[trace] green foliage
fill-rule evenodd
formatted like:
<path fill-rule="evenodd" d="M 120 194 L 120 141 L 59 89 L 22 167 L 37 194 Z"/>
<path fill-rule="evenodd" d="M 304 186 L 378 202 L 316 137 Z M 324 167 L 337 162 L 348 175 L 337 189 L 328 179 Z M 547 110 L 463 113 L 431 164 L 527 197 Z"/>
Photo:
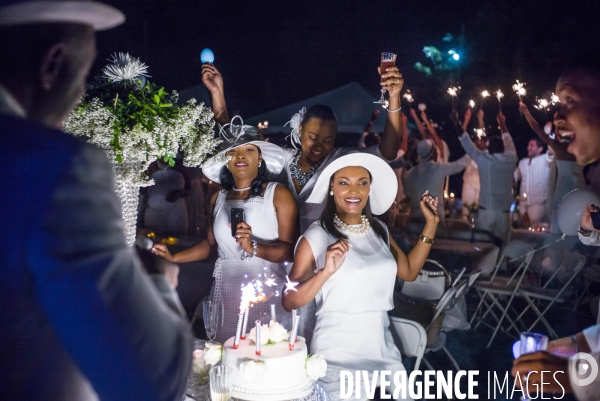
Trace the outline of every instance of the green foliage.
<path fill-rule="evenodd" d="M 113 124 L 114 135 L 110 144 L 115 153 L 116 161 L 122 164 L 123 158 L 123 149 L 120 143 L 120 135 L 138 124 L 149 131 L 153 131 L 159 122 L 170 125 L 178 118 L 179 108 L 176 104 L 177 99 L 166 92 L 164 88 L 151 82 L 144 83 L 139 79 L 135 82 L 128 81 L 114 82 L 110 80 L 104 81 L 99 77 L 88 91 L 88 98 L 99 98 L 105 107 L 109 108 L 116 118 Z M 164 155 L 163 160 L 171 166 L 175 164 L 174 154 Z M 85 109 L 86 105 L 85 101 L 80 104 L 80 109 Z"/>
<path fill-rule="evenodd" d="M 423 52 L 427 60 L 427 63 L 417 62 L 413 65 L 414 68 L 428 77 L 432 76 L 437 71 L 441 72 L 454 70 L 458 68 L 459 62 L 452 57 L 457 53 L 454 49 L 449 47 L 454 39 L 453 35 L 447 32 L 442 40 L 448 48 L 448 50 L 441 50 L 437 47 L 431 45 L 423 47 Z"/>

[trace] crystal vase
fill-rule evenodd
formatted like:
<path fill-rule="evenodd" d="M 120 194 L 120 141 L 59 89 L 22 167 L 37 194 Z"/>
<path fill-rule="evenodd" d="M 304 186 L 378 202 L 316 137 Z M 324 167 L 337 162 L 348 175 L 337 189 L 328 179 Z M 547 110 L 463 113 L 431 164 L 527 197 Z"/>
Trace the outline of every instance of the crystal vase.
<path fill-rule="evenodd" d="M 127 246 L 130 247 L 134 245 L 136 238 L 136 231 L 139 197 L 139 189 L 140 187 L 128 181 L 120 179 L 119 174 L 115 174 L 115 191 L 121 202 L 123 219 L 125 224 L 124 230 L 126 239 Z"/>

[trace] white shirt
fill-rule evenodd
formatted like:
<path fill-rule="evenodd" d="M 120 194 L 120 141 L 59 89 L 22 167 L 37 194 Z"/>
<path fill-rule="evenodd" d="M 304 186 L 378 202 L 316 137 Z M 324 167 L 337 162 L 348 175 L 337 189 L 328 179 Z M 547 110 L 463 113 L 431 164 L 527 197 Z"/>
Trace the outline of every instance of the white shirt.
<path fill-rule="evenodd" d="M 465 131 L 460 138 L 461 143 L 466 152 L 477 164 L 480 176 L 480 206 L 488 210 L 503 212 L 508 211 L 512 202 L 512 188 L 514 167 L 517 161 L 516 150 L 509 132 L 502 133 L 502 138 L 504 142 L 505 152 L 492 154 L 486 151 L 482 151 L 476 147 L 468 134 Z"/>
<path fill-rule="evenodd" d="M 480 188 L 480 184 L 479 171 L 476 163 L 469 157 L 471 156 L 465 155 L 470 161 L 466 167 L 463 176 L 463 184 L 471 187 L 479 189 Z"/>
<path fill-rule="evenodd" d="M 540 205 L 544 203 L 548 195 L 548 187 L 550 172 L 550 165 L 553 159 L 547 152 L 531 159 L 525 158 L 520 160 L 514 174 L 515 181 L 521 181 L 520 192 L 520 199 L 530 205 Z"/>

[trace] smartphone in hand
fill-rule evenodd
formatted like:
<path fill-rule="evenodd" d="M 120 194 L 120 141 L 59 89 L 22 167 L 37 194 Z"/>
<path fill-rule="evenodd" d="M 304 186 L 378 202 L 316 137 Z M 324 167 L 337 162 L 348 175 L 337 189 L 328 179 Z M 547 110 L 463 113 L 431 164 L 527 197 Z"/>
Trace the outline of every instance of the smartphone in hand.
<path fill-rule="evenodd" d="M 232 234 L 232 236 L 235 236 L 236 231 L 236 227 L 238 223 L 244 221 L 244 209 L 242 208 L 232 208 L 230 212 L 230 219 Z"/>
<path fill-rule="evenodd" d="M 590 213 L 592 221 L 592 224 L 595 230 L 600 230 L 600 208 L 597 207 L 599 206 L 591 205 L 590 208 Z"/>

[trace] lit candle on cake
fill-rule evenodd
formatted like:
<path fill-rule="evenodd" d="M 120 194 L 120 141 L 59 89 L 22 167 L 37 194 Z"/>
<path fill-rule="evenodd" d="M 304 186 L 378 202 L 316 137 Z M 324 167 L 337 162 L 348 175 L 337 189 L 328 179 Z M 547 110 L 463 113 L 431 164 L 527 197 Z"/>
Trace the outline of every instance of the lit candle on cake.
<path fill-rule="evenodd" d="M 255 323 L 255 334 L 256 348 L 255 352 L 257 356 L 261 354 L 261 335 L 260 337 L 261 331 L 261 324 L 260 320 L 256 320 Z"/>
<path fill-rule="evenodd" d="M 301 320 L 301 316 L 300 314 L 296 314 L 296 319 L 295 317 L 293 328 L 290 336 L 289 343 L 289 350 L 293 350 L 295 343 L 297 340 L 297 335 L 299 326 L 300 318 Z"/>
<path fill-rule="evenodd" d="M 249 312 L 249 308 L 246 308 L 244 314 L 243 322 L 242 327 L 240 338 L 243 340 L 246 338 L 247 328 L 248 318 Z"/>
<path fill-rule="evenodd" d="M 270 306 L 271 312 L 271 321 L 277 322 L 276 315 L 276 306 L 275 304 L 271 304 Z"/>
<path fill-rule="evenodd" d="M 235 333 L 233 348 L 236 349 L 238 348 L 240 340 L 240 336 L 242 327 L 242 323 L 244 318 L 244 314 L 240 313 L 239 315 L 238 313 L 238 319 L 236 329 L 236 335 Z"/>

